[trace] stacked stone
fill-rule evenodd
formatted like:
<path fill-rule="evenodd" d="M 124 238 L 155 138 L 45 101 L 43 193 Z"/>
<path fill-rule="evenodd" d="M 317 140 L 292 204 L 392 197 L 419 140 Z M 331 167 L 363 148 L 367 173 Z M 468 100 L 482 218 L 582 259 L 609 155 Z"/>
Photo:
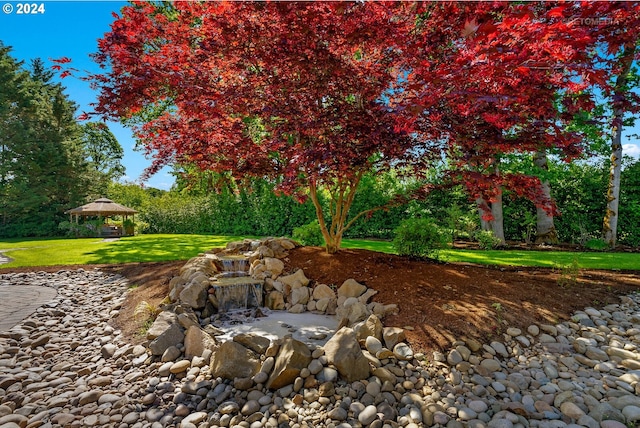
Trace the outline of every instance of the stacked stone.
<path fill-rule="evenodd" d="M 327 284 L 316 284 L 310 286 L 311 281 L 301 269 L 283 276 L 284 264 L 281 259 L 287 256 L 288 251 L 296 247 L 296 243 L 286 238 L 264 238 L 260 240 L 247 240 L 228 243 L 225 249 L 196 257 L 189 260 L 181 270 L 179 275 L 170 281 L 169 299 L 198 311 L 200 318 L 207 318 L 214 314 L 216 310 L 207 300 L 211 287 L 215 282 L 214 276 L 222 271 L 223 264 L 220 258 L 232 256 L 245 256 L 250 263 L 249 273 L 252 279 L 265 282 L 263 288 L 265 307 L 274 310 L 286 310 L 292 313 L 301 313 L 307 311 L 332 315 L 344 307 L 359 303 L 350 310 L 368 314 L 373 313 L 382 317 L 397 310 L 397 305 L 388 305 L 384 306 L 374 302 L 367 303 L 377 292 L 358 284 L 353 278 L 344 282 L 337 292 Z M 349 290 L 350 295 L 340 294 L 340 289 Z M 356 297 L 358 302 L 352 300 L 344 301 L 350 297 Z M 358 316 L 351 314 L 351 323 L 357 322 L 352 319 Z M 359 305 L 367 305 L 366 309 Z M 360 293 L 354 294 L 354 289 Z"/>

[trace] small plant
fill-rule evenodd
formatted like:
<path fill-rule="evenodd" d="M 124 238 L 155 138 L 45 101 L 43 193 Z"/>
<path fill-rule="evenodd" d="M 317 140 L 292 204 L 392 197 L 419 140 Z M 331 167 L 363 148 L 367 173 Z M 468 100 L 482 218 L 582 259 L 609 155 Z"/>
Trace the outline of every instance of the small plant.
<path fill-rule="evenodd" d="M 497 324 L 496 331 L 498 334 L 501 333 L 501 328 L 504 320 L 503 315 L 503 308 L 501 304 L 502 303 L 496 302 L 491 305 L 494 309 L 496 314 L 495 317 Z"/>
<path fill-rule="evenodd" d="M 572 286 L 577 284 L 577 279 L 579 275 L 580 271 L 580 267 L 579 262 L 577 257 L 574 257 L 571 263 L 560 268 L 560 276 L 557 281 L 558 285 L 562 287 L 567 287 Z"/>
<path fill-rule="evenodd" d="M 293 233 L 292 235 L 293 239 L 299 242 L 304 245 L 311 246 L 323 246 L 325 243 L 319 223 L 317 219 L 310 223 L 293 229 Z"/>
<path fill-rule="evenodd" d="M 531 244 L 534 237 L 536 233 L 536 224 L 537 220 L 536 215 L 528 211 L 524 211 L 523 217 L 519 225 L 522 226 L 523 230 L 522 234 L 526 244 Z"/>
<path fill-rule="evenodd" d="M 140 328 L 140 335 L 146 335 L 146 333 L 153 324 L 159 314 L 163 310 L 159 307 L 146 301 L 141 301 L 136 307 L 133 314 L 136 319 L 142 319 L 142 325 Z"/>
<path fill-rule="evenodd" d="M 592 238 L 594 239 L 589 239 L 584 245 L 584 247 L 590 250 L 601 251 L 605 250 L 608 247 L 606 242 L 603 239 L 599 238 Z"/>
<path fill-rule="evenodd" d="M 423 218 L 415 218 L 403 221 L 395 231 L 395 237 L 393 241 L 393 246 L 399 255 L 420 258 L 429 257 L 438 260 L 440 250 L 448 247 L 449 237 L 447 232 L 438 227 L 432 220 Z"/>
<path fill-rule="evenodd" d="M 484 230 L 485 231 L 479 231 L 475 233 L 475 238 L 478 242 L 481 249 L 488 250 L 496 249 L 498 247 L 502 244 L 501 240 L 495 236 L 493 232 Z"/>

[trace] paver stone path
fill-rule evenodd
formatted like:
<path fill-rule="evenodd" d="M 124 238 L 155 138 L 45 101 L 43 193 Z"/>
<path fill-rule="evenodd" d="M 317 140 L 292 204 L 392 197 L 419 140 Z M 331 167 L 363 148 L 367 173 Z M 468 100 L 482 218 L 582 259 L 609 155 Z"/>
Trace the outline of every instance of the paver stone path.
<path fill-rule="evenodd" d="M 41 286 L 30 285 L 10 286 L 0 286 L 0 332 L 5 332 L 33 313 L 37 309 L 42 305 L 51 301 L 57 295 L 57 291 L 53 288 Z"/>

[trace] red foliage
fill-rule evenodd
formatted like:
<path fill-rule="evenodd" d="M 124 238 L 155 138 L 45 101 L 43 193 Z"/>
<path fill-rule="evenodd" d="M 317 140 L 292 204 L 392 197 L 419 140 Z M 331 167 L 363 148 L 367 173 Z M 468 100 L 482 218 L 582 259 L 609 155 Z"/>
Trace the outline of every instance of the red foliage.
<path fill-rule="evenodd" d="M 455 171 L 451 178 L 465 182 L 473 197 L 481 195 L 490 200 L 503 185 L 543 206 L 538 180 L 514 174 L 495 173 L 491 166 L 499 155 L 552 149 L 570 159 L 582 151 L 580 135 L 566 131 L 564 125 L 579 109 L 590 109 L 593 103 L 583 90 L 594 83 L 606 86 L 606 76 L 592 59 L 598 43 L 606 43 L 609 54 L 638 39 L 638 3 L 580 2 L 563 3 L 529 2 L 518 4 L 503 2 L 361 2 L 175 2 L 170 13 L 149 2 L 138 2 L 124 8 L 100 43 L 96 61 L 110 72 L 92 78 L 101 92 L 97 111 L 107 117 L 137 121 L 136 133 L 155 160 L 152 171 L 171 161 L 187 161 L 205 169 L 233 172 L 237 177 L 283 175 L 282 190 L 293 194 L 310 185 L 356 182 L 361 173 L 375 167 L 405 166 L 420 174 L 433 158 L 446 154 Z M 588 17 L 601 19 L 594 25 L 584 25 Z"/>
<path fill-rule="evenodd" d="M 146 2 L 127 7 L 100 43 L 99 63 L 111 66 L 112 71 L 101 80 L 100 112 L 115 117 L 131 117 L 163 101 L 171 106 L 138 127 L 138 133 L 156 160 L 155 168 L 168 161 L 183 160 L 196 163 L 200 168 L 234 172 L 238 176 L 283 174 L 283 189 L 292 194 L 311 180 L 330 183 L 339 177 L 350 177 L 370 168 L 374 155 L 381 153 L 384 163 L 402 157 L 412 145 L 407 133 L 395 127 L 388 108 L 381 100 L 396 79 L 393 65 L 400 53 L 392 47 L 393 38 L 407 23 L 392 17 L 393 12 L 405 8 L 400 4 L 310 3 L 177 2 L 177 19 L 169 19 Z"/>

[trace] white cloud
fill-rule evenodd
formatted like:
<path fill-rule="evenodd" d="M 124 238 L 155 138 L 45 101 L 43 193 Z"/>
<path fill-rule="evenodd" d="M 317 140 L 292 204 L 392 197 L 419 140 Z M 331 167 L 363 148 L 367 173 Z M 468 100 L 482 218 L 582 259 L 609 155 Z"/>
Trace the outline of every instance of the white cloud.
<path fill-rule="evenodd" d="M 638 159 L 640 159 L 640 145 L 636 144 L 623 144 L 623 155 L 631 156 L 632 157 Z"/>

